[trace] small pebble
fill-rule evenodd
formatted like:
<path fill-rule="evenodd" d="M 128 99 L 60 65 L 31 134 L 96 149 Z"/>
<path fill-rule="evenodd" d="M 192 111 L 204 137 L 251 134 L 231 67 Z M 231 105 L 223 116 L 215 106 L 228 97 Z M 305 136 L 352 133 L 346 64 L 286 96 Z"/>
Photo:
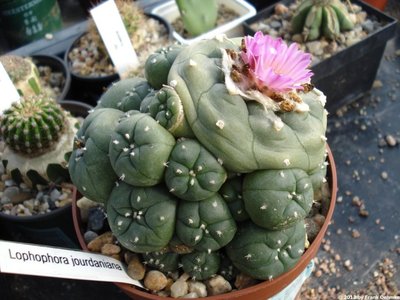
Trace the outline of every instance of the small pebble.
<path fill-rule="evenodd" d="M 384 170 L 381 174 L 381 178 L 385 180 L 389 179 L 388 178 L 388 173 L 385 171 Z"/>
<path fill-rule="evenodd" d="M 165 288 L 166 285 L 168 281 L 167 282 L 167 278 L 162 272 L 155 270 L 150 270 L 146 275 L 144 281 L 144 286 L 150 290 L 153 291 L 159 291 Z"/>
<path fill-rule="evenodd" d="M 192 293 L 192 292 L 197 293 L 195 294 L 199 296 L 197 297 L 207 297 L 207 289 L 205 284 L 201 282 L 197 281 L 188 281 L 189 292 Z"/>
<path fill-rule="evenodd" d="M 206 281 L 207 290 L 210 296 L 211 295 L 218 295 L 226 293 L 231 291 L 232 289 L 231 285 L 230 285 L 229 281 L 228 281 L 220 275 L 216 275 L 216 276 L 211 278 Z"/>
<path fill-rule="evenodd" d="M 392 147 L 393 147 L 397 145 L 397 140 L 391 135 L 387 135 L 385 139 L 386 139 L 387 146 L 388 145 Z"/>
<path fill-rule="evenodd" d="M 94 232 L 89 230 L 88 232 L 87 230 L 84 234 L 85 243 L 87 244 L 93 240 L 98 237 L 98 234 Z"/>
<path fill-rule="evenodd" d="M 146 273 L 146 267 L 141 263 L 139 258 L 137 254 L 133 254 L 132 252 L 132 254 L 129 259 L 130 259 L 129 264 L 128 262 L 127 272 L 130 277 L 136 280 L 142 280 L 144 277 Z"/>
<path fill-rule="evenodd" d="M 108 244 L 112 244 L 114 240 L 114 238 L 111 230 L 100 235 L 96 238 L 91 241 L 87 246 L 89 251 L 93 252 L 97 252 L 100 253 L 103 246 L 103 245 Z"/>
<path fill-rule="evenodd" d="M 178 279 L 178 280 L 174 282 L 171 286 L 170 291 L 171 289 L 171 296 L 174 298 L 178 298 L 188 294 L 188 285 L 187 281 L 182 279 Z"/>
<path fill-rule="evenodd" d="M 101 248 L 101 253 L 108 256 L 112 256 L 121 252 L 121 250 L 120 246 L 114 244 L 106 243 Z"/>

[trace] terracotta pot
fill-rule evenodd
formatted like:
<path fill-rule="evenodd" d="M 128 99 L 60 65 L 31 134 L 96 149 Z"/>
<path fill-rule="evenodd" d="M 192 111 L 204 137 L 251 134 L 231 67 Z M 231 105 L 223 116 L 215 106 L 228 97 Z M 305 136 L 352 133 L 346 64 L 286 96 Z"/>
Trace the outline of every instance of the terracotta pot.
<path fill-rule="evenodd" d="M 261 299 L 266 299 L 277 294 L 297 278 L 304 270 L 313 258 L 316 256 L 333 214 L 336 200 L 337 190 L 337 179 L 336 168 L 333 156 L 328 145 L 327 145 L 329 166 L 327 176 L 331 192 L 331 196 L 329 208 L 325 221 L 320 231 L 310 246 L 305 252 L 297 264 L 289 271 L 270 281 L 263 282 L 248 288 L 219 295 L 206 297 L 207 300 L 238 300 Z M 118 283 L 114 283 L 120 288 L 129 296 L 133 299 L 138 300 L 161 300 L 174 299 L 169 297 L 163 297 L 157 296 L 128 284 Z M 72 211 L 74 224 L 77 236 L 82 249 L 87 251 L 87 247 L 83 237 L 82 225 L 80 219 L 79 210 L 74 201 Z"/>
<path fill-rule="evenodd" d="M 362 0 L 366 3 L 382 11 L 385 9 L 387 2 L 387 0 Z"/>

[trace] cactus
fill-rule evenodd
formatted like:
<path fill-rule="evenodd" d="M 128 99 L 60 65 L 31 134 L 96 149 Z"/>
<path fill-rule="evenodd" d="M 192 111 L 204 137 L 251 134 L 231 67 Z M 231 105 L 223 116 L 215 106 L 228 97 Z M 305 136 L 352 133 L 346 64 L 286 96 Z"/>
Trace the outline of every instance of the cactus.
<path fill-rule="evenodd" d="M 60 107 L 54 100 L 45 95 L 41 95 L 34 96 L 26 96 L 21 98 L 19 102 L 14 102 L 9 109 L 5 110 L 0 118 L 1 134 L 6 146 L 3 155 L 3 160 L 7 160 L 7 168 L 10 170 L 18 169 L 24 177 L 30 170 L 34 170 L 45 179 L 49 179 L 47 173 L 47 169 L 50 164 L 54 164 L 61 165 L 65 167 L 66 163 L 64 155 L 72 150 L 73 142 L 72 144 L 73 137 L 76 131 L 75 124 L 78 122 Z"/>
<path fill-rule="evenodd" d="M 232 261 L 236 268 L 254 278 L 265 280 L 271 280 L 294 266 L 304 252 L 305 238 L 305 224 L 303 219 L 293 226 L 282 230 L 274 231 L 268 230 L 257 226 L 251 222 L 246 222 L 242 224 L 233 240 L 226 248 L 227 255 Z"/>
<path fill-rule="evenodd" d="M 237 52 L 238 46 L 228 39 L 219 40 L 215 39 L 195 43 L 183 49 L 171 68 L 168 81 L 175 89 L 180 97 L 184 108 L 185 116 L 195 135 L 202 145 L 210 151 L 222 164 L 229 171 L 245 173 L 260 169 L 300 168 L 309 171 L 316 168 L 321 161 L 325 150 L 325 141 L 321 137 L 325 134 L 326 126 L 324 108 L 317 99 L 318 95 L 313 91 L 299 92 L 295 95 L 289 93 L 296 103 L 301 102 L 306 111 L 299 113 L 295 111 L 278 116 L 274 109 L 266 109 L 266 104 L 261 104 L 254 101 L 243 101 L 242 95 L 234 94 L 225 85 L 226 78 L 220 66 L 224 64 L 222 48 Z M 278 100 L 267 100 L 275 104 Z"/>
<path fill-rule="evenodd" d="M 176 137 L 195 137 L 185 117 L 182 104 L 179 96 L 173 88 L 168 86 L 164 86 L 154 94 L 150 94 L 141 102 L 140 111 L 144 113 L 148 113 L 165 128 Z"/>
<path fill-rule="evenodd" d="M 181 45 L 172 45 L 170 46 L 159 49 L 148 57 L 145 63 L 145 77 L 149 82 L 152 87 L 156 89 L 161 89 L 163 85 L 167 84 L 169 70 L 173 63 L 176 57 L 180 52 L 183 46 Z"/>
<path fill-rule="evenodd" d="M 341 32 L 353 29 L 354 25 L 345 5 L 339 0 L 303 0 L 297 9 L 292 19 L 292 23 L 291 24 L 293 33 L 302 33 L 306 41 L 311 41 L 317 39 L 322 35 L 329 39 L 333 40 L 337 38 Z"/>
<path fill-rule="evenodd" d="M 289 227 L 300 220 L 304 219 L 308 214 L 311 208 L 313 200 L 313 189 L 311 180 L 307 174 L 303 170 L 297 169 L 289 169 L 287 170 L 261 170 L 245 175 L 243 186 L 243 197 L 246 210 L 253 222 L 259 226 L 271 230 L 278 230 Z"/>
<path fill-rule="evenodd" d="M 165 180 L 170 192 L 182 199 L 189 201 L 198 201 L 203 200 L 212 196 L 220 189 L 227 177 L 226 172 L 216 159 L 199 143 L 195 140 L 189 139 L 184 139 L 177 142 L 171 153 L 169 161 L 169 166 L 165 174 Z"/>
<path fill-rule="evenodd" d="M 205 251 L 209 252 L 217 250 L 224 246 L 231 241 L 236 231 L 236 225 L 226 204 L 218 194 L 217 194 L 205 200 L 195 202 L 181 201 L 179 205 L 177 216 L 176 233 L 179 239 L 185 244 L 199 251 Z"/>
<path fill-rule="evenodd" d="M 130 110 L 139 110 L 141 102 L 148 94 L 152 92 L 152 89 L 146 80 L 138 77 L 133 77 L 135 78 L 130 78 L 121 80 L 111 85 L 107 90 L 100 98 L 96 107 L 96 108 L 112 108 L 120 110 L 126 112 Z"/>
<path fill-rule="evenodd" d="M 123 112 L 112 108 L 102 108 L 94 111 L 85 119 L 74 140 L 74 150 L 71 155 L 69 161 L 69 171 L 71 176 L 71 180 L 78 189 L 82 195 L 94 201 L 105 203 L 107 200 L 117 180 L 117 176 L 114 172 L 108 156 L 109 145 L 114 128 L 123 114 Z"/>
<path fill-rule="evenodd" d="M 125 247 L 133 252 L 142 253 L 162 250 L 168 243 L 172 237 L 174 231 L 177 200 L 162 187 L 158 186 L 145 188 L 138 188 L 123 182 L 115 186 L 107 202 L 107 209 L 108 221 L 111 229 L 120 243 Z"/>
<path fill-rule="evenodd" d="M 121 180 L 136 186 L 150 186 L 155 185 L 163 180 L 164 171 L 166 167 L 169 156 L 175 144 L 175 140 L 171 134 L 148 115 L 135 111 L 126 113 L 127 115 L 118 125 L 111 136 L 111 142 L 109 148 L 109 155 L 111 164 L 115 172 Z"/>
<path fill-rule="evenodd" d="M 38 95 L 42 92 L 42 87 L 39 76 L 39 72 L 35 64 L 28 58 L 23 58 L 18 56 L 12 55 L 5 55 L 0 57 L 0 62 L 4 67 L 14 85 L 18 91 L 20 95 L 28 97 Z"/>
<path fill-rule="evenodd" d="M 244 221 L 250 218 L 244 206 L 242 190 L 243 179 L 242 176 L 235 176 L 235 177 L 228 179 L 223 185 L 219 191 L 220 194 L 227 204 L 234 219 L 238 222 Z"/>
<path fill-rule="evenodd" d="M 181 268 L 194 279 L 203 280 L 220 273 L 231 280 L 237 270 L 257 279 L 271 279 L 288 270 L 299 260 L 305 248 L 305 237 L 304 219 L 310 210 L 314 196 L 320 188 L 325 172 L 326 123 L 325 96 L 310 84 L 310 74 L 304 66 L 311 61 L 308 55 L 297 52 L 296 46 L 284 47 L 282 41 L 269 39 L 258 33 L 254 38 L 256 44 L 252 45 L 252 38 L 247 36 L 239 46 L 238 41 L 221 38 L 198 42 L 179 49 L 179 55 L 170 60 L 159 53 L 152 57 L 160 57 L 160 63 L 146 73 L 147 79 L 132 79 L 143 88 L 143 93 L 136 89 L 134 110 L 123 113 L 130 105 L 130 100 L 122 105 L 116 105 L 131 86 L 127 81 L 108 91 L 96 110 L 87 117 L 76 141 L 86 148 L 76 147 L 70 161 L 70 170 L 80 190 L 87 185 L 86 192 L 106 203 L 106 210 L 111 229 L 121 245 L 131 251 L 141 253 L 147 266 L 165 272 L 171 272 Z M 160 88 L 151 92 L 144 88 L 149 83 Z M 158 81 L 158 72 L 169 77 Z M 85 163 L 78 165 L 75 161 L 83 158 Z M 104 104 L 115 108 L 101 108 Z M 96 149 L 89 147 L 89 141 Z M 268 62 L 262 61 L 265 55 Z"/>
<path fill-rule="evenodd" d="M 212 29 L 215 27 L 218 14 L 218 4 L 216 0 L 206 0 L 201 2 L 201 3 L 197 0 L 175 0 L 178 7 L 185 29 L 190 35 L 195 37 Z"/>
<path fill-rule="evenodd" d="M 161 272 L 168 273 L 177 271 L 179 267 L 179 254 L 172 252 L 165 251 L 161 250 L 162 251 L 148 252 L 147 252 L 142 255 L 143 257 L 143 263 L 148 266 L 161 271 Z"/>
<path fill-rule="evenodd" d="M 183 270 L 191 276 L 193 280 L 204 280 L 216 274 L 220 266 L 220 255 L 216 252 L 209 253 L 207 252 L 198 252 L 196 251 L 191 253 L 183 255 L 181 258 L 181 262 Z"/>

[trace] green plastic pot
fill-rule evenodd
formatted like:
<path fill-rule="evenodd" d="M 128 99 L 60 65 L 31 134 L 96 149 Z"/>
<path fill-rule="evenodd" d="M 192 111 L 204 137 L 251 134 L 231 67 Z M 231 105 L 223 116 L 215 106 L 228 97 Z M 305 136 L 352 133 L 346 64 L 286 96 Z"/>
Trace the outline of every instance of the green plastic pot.
<path fill-rule="evenodd" d="M 12 47 L 17 47 L 31 42 L 44 37 L 46 33 L 50 33 L 58 30 L 62 28 L 62 22 L 59 5 L 56 0 L 0 0 L 0 14 L 1 28 L 7 40 Z"/>

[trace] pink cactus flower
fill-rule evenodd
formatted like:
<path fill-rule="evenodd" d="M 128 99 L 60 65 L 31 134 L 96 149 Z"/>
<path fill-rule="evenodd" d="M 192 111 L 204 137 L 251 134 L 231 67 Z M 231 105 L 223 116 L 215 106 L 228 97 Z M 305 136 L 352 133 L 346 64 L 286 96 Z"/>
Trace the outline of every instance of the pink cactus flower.
<path fill-rule="evenodd" d="M 266 87 L 269 91 L 286 92 L 295 89 L 303 90 L 302 84 L 309 83 L 313 74 L 308 68 L 311 62 L 311 55 L 300 50 L 295 42 L 288 47 L 280 38 L 276 39 L 270 36 L 265 35 L 261 32 L 257 32 L 254 36 L 246 36 L 244 40 L 245 49 L 241 52 L 241 56 L 244 62 L 249 65 L 251 74 L 257 79 L 259 88 Z"/>

